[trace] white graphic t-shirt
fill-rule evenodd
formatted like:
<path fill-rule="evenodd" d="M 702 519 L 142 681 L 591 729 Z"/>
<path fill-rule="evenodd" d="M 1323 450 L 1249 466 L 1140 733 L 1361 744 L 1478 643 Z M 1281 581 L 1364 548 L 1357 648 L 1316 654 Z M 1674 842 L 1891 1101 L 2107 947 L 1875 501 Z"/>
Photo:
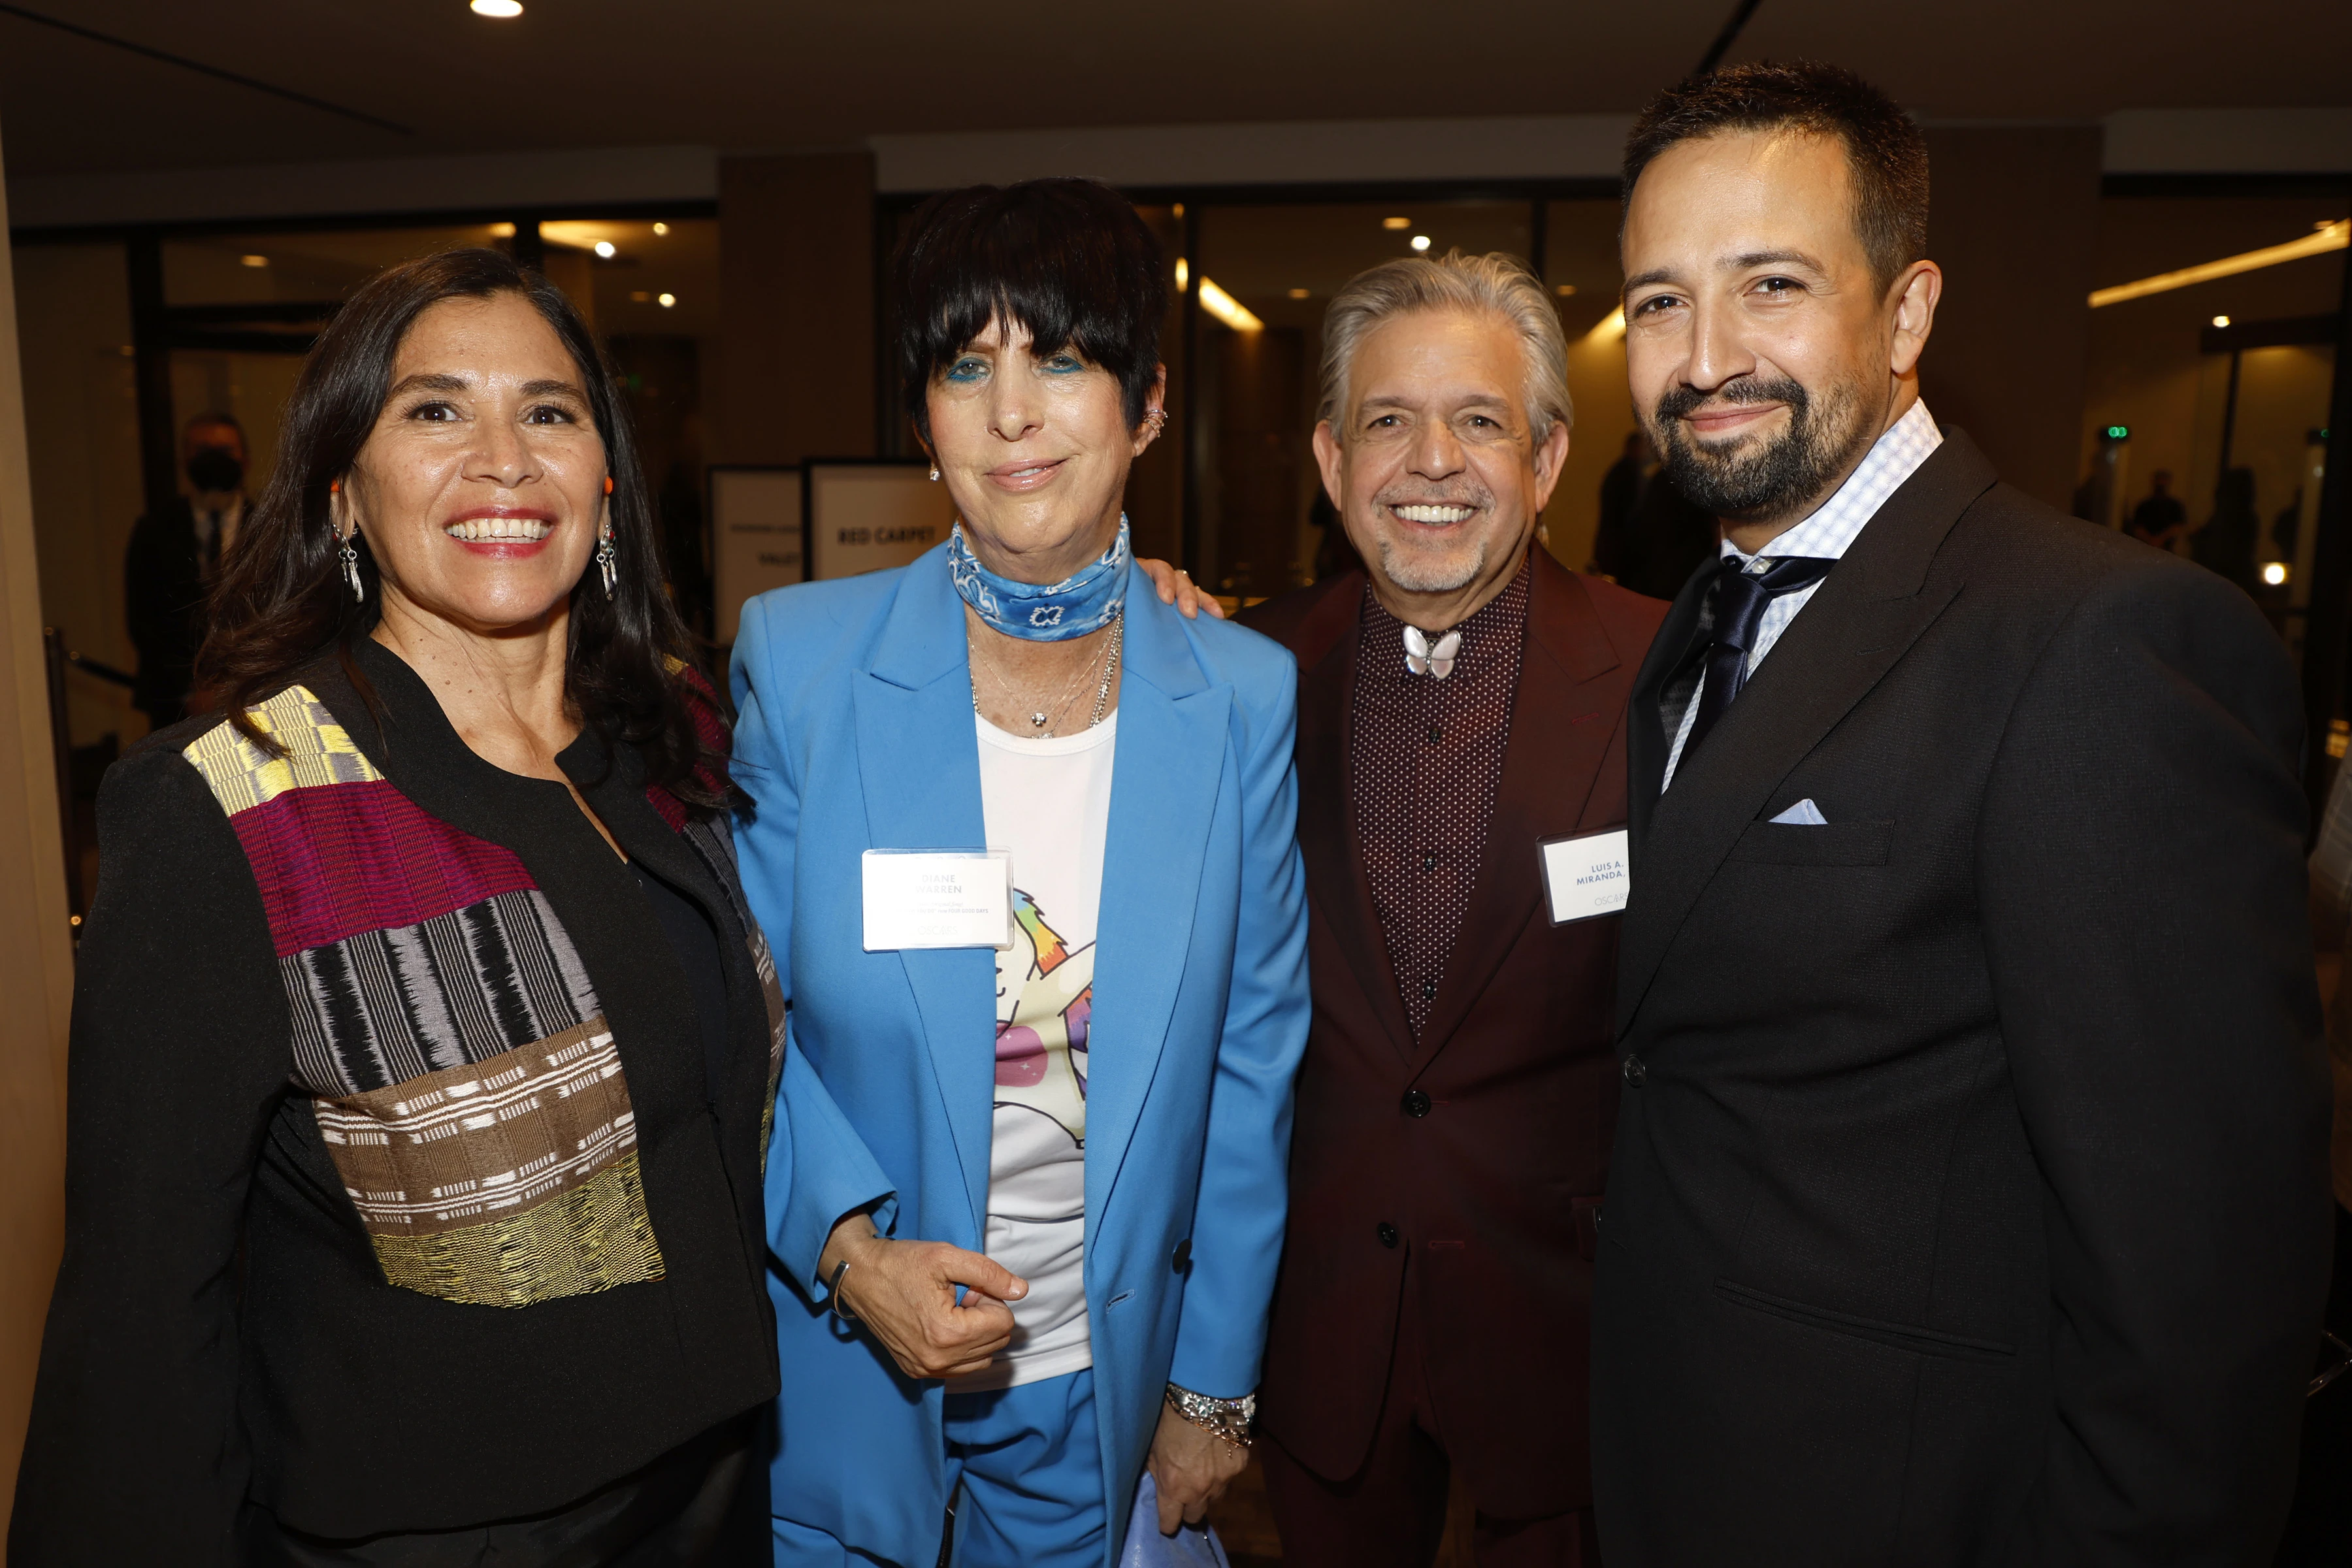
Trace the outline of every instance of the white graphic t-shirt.
<path fill-rule="evenodd" d="M 1109 810 L 1117 713 L 1099 725 L 1072 735 L 1033 741 L 1011 735 L 976 717 L 987 848 L 1010 854 L 1014 927 L 1013 946 L 998 954 L 992 1142 L 984 1252 L 1029 1282 L 1030 1294 L 1012 1307 L 1017 1326 L 1011 1345 L 985 1373 L 955 1383 L 958 1391 L 1008 1387 L 1076 1372 L 1092 1365 L 1084 1286 L 1084 1149 L 1096 933 Z"/>

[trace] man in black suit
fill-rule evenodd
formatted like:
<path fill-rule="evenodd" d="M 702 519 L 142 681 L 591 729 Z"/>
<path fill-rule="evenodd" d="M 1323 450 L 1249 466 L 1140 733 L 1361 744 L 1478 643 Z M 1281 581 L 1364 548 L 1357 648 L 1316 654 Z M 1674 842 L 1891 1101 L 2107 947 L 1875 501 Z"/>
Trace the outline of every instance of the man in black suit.
<path fill-rule="evenodd" d="M 184 436 L 184 462 L 194 493 L 137 521 L 127 545 L 125 563 L 127 628 L 139 657 L 132 702 L 149 716 L 151 730 L 165 727 L 184 718 L 194 658 L 205 631 L 204 602 L 221 559 L 241 526 L 247 504 L 242 491 L 247 450 L 239 422 L 226 414 L 206 414 L 189 421 Z"/>
<path fill-rule="evenodd" d="M 1631 696 L 1631 900 L 1622 928 L 1618 1023 L 1625 1092 L 1601 1225 L 1594 1317 L 1594 1458 L 1599 1532 L 1611 1566 L 2244 1563 L 2266 1560 L 2294 1483 L 2294 1433 L 2328 1277 L 2327 1088 L 2304 910 L 2300 700 L 2285 654 L 2243 594 L 2192 564 L 2063 516 L 2005 485 L 1963 434 L 1934 426 L 1916 382 L 1942 279 L 1924 253 L 1927 160 L 1918 131 L 1875 89 L 1832 67 L 1736 67 L 1667 92 L 1637 121 L 1626 155 L 1625 310 L 1633 399 L 1680 487 L 1726 522 L 1724 554 L 1683 587 Z"/>

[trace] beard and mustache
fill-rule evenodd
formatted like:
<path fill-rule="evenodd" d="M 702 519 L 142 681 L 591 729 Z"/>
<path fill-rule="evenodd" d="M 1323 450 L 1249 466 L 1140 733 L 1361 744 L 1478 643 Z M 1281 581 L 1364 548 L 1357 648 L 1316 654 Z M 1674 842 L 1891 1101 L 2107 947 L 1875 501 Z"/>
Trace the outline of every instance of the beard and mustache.
<path fill-rule="evenodd" d="M 1457 533 L 1433 539 L 1411 531 L 1421 526 L 1394 518 L 1391 506 L 1442 506 L 1472 508 L 1474 517 L 1454 527 L 1467 531 L 1482 512 L 1491 519 L 1496 502 L 1492 490 L 1464 477 L 1449 485 L 1450 493 L 1433 495 L 1411 486 L 1392 486 L 1380 491 L 1372 500 L 1376 513 L 1384 522 L 1375 530 L 1382 575 L 1398 587 L 1412 593 L 1446 593 L 1460 589 L 1481 577 L 1489 560 L 1489 540 L 1486 531 L 1477 534 Z"/>
<path fill-rule="evenodd" d="M 1707 394 L 1679 384 L 1662 394 L 1653 413 L 1650 432 L 1672 483 L 1693 503 L 1720 518 L 1734 521 L 1771 521 L 1788 514 L 1819 496 L 1854 462 L 1870 436 L 1861 416 L 1860 387 L 1850 382 L 1833 383 L 1819 400 L 1801 384 L 1786 378 L 1764 381 L 1742 377 Z M 1779 437 L 1758 444 L 1737 439 L 1721 451 L 1692 440 L 1680 421 L 1702 406 L 1782 402 L 1790 410 L 1790 424 Z"/>

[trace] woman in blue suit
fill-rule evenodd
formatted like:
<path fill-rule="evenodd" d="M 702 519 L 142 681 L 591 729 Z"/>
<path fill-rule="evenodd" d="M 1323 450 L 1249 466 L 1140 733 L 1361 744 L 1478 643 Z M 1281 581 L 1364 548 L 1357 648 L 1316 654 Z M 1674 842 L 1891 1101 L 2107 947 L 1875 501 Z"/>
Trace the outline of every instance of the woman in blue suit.
<path fill-rule="evenodd" d="M 1284 1221 L 1292 1082 L 1308 1025 L 1305 925 L 1292 764 L 1295 666 L 1275 643 L 1213 619 L 1182 620 L 1132 567 L 1121 499 L 1129 466 L 1164 423 L 1157 335 L 1166 300 L 1160 248 L 1123 198 L 1091 182 L 1059 180 L 950 194 L 922 210 L 896 262 L 908 410 L 962 521 L 948 543 L 904 569 L 778 591 L 747 605 L 734 659 L 738 768 L 759 804 L 739 836 L 751 901 L 786 958 L 797 1079 L 784 1087 L 767 1179 L 782 1383 L 772 1492 L 777 1565 L 933 1565 L 950 1504 L 958 1568 L 1104 1568 L 1118 1555 L 1141 1471 L 1151 1468 L 1164 1531 L 1199 1516 L 1242 1467 Z"/>

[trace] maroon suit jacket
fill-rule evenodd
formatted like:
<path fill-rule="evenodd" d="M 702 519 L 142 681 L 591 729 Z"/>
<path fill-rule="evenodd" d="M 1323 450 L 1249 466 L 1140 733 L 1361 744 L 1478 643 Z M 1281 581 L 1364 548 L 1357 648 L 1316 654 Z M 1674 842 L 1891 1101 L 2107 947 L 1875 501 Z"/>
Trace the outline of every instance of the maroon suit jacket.
<path fill-rule="evenodd" d="M 1487 1514 L 1527 1519 L 1590 1505 L 1587 1340 L 1594 1228 L 1617 1110 L 1612 1014 L 1618 922 L 1614 917 L 1553 927 L 1541 890 L 1538 841 L 1626 824 L 1626 697 L 1666 605 L 1565 570 L 1538 546 L 1507 752 L 1478 879 L 1431 1018 L 1417 1045 L 1409 1029 L 1354 835 L 1349 736 L 1365 574 L 1359 570 L 1251 611 L 1243 622 L 1286 645 L 1298 659 L 1299 837 L 1307 875 L 1314 1018 L 1297 1090 L 1288 1228 L 1260 1393 L 1263 1427 L 1309 1468 L 1339 1481 L 1366 1459 L 1389 1381 L 1407 1256 L 1423 1314 L 1429 1377 L 1449 1454 Z M 1415 1089 L 1432 1102 L 1421 1117 L 1404 1108 Z"/>

